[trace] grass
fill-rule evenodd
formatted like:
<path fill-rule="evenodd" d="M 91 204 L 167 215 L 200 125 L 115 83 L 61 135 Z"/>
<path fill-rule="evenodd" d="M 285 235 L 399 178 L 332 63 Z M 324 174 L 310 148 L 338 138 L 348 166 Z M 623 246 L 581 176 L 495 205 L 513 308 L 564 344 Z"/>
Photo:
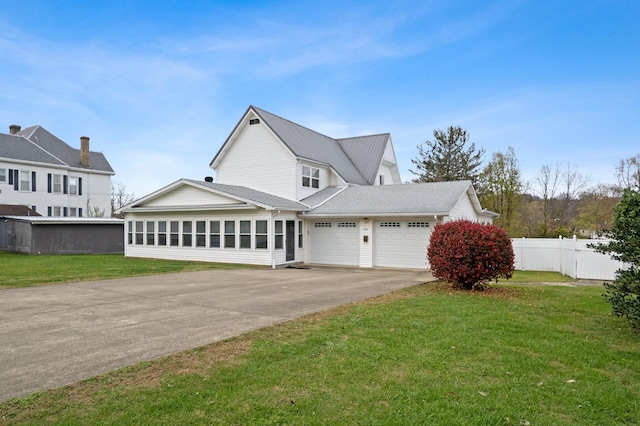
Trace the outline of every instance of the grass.
<path fill-rule="evenodd" d="M 486 292 L 462 292 L 439 283 L 431 283 L 290 321 L 232 339 L 160 359 L 143 363 L 62 388 L 43 392 L 0 404 L 0 424 L 116 425 L 140 424 L 299 425 L 349 424 L 376 425 L 604 425 L 639 424 L 640 412 L 640 334 L 632 332 L 624 321 L 611 317 L 609 305 L 601 298 L 601 287 L 521 286 L 494 286 Z"/>
<path fill-rule="evenodd" d="M 36 285 L 115 278 L 166 273 L 235 268 L 242 267 L 242 265 L 236 265 L 200 262 L 193 262 L 132 258 L 126 258 L 122 255 L 46 255 L 32 256 L 0 252 L 0 288 L 19 287 L 28 287 Z"/>
<path fill-rule="evenodd" d="M 559 282 L 576 282 L 574 278 L 562 275 L 558 272 L 542 271 L 529 271 L 515 270 L 512 278 L 508 280 L 501 279 L 499 282 L 506 283 L 524 283 Z"/>

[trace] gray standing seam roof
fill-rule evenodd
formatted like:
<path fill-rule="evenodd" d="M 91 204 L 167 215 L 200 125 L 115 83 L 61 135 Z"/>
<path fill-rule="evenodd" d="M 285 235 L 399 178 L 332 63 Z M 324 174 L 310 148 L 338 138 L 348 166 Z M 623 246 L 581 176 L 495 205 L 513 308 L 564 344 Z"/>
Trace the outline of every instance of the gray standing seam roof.
<path fill-rule="evenodd" d="M 90 151 L 89 167 L 82 166 L 80 162 L 80 149 L 73 148 L 40 126 L 32 126 L 22 130 L 14 135 L 0 134 L 0 157 L 71 167 L 115 173 L 102 153 Z"/>
<path fill-rule="evenodd" d="M 308 213 L 308 215 L 349 215 L 414 214 L 419 215 L 448 214 L 471 184 L 471 181 L 455 181 L 451 182 L 441 182 L 414 184 L 382 185 L 368 186 L 351 186 Z"/>

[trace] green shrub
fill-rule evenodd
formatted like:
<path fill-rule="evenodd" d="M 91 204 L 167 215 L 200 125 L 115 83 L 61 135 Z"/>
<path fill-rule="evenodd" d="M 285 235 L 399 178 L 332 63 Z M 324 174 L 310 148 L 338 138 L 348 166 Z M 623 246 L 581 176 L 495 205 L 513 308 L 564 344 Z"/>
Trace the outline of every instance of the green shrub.
<path fill-rule="evenodd" d="M 630 189 L 626 189 L 620 202 L 614 208 L 614 214 L 611 229 L 605 232 L 606 236 L 612 240 L 608 243 L 592 245 L 598 252 L 610 254 L 613 259 L 627 263 L 628 267 L 616 271 L 616 277 L 613 283 L 605 283 L 605 298 L 612 306 L 612 311 L 614 315 L 628 318 L 634 328 L 640 326 L 640 192 Z"/>
<path fill-rule="evenodd" d="M 482 289 L 487 281 L 502 278 L 510 278 L 514 270 L 514 255 L 511 240 L 503 229 L 492 225 L 484 225 L 466 220 L 460 220 L 436 225 L 432 234 L 428 250 L 428 258 L 432 273 L 435 277 L 450 283 L 455 287 L 470 289 Z"/>

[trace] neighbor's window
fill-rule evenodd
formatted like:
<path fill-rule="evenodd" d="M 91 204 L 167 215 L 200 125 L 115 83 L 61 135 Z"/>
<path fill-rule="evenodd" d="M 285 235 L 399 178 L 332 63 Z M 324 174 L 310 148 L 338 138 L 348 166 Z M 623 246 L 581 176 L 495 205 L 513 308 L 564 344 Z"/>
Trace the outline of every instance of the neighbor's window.
<path fill-rule="evenodd" d="M 247 220 L 241 220 L 239 226 L 240 224 L 240 249 L 251 249 L 251 221 Z"/>
<path fill-rule="evenodd" d="M 171 221 L 170 224 L 170 246 L 179 246 L 179 221 Z"/>
<path fill-rule="evenodd" d="M 143 221 L 136 221 L 135 224 L 135 244 L 138 245 L 142 245 L 144 244 L 143 233 Z"/>
<path fill-rule="evenodd" d="M 225 221 L 225 231 L 224 229 L 225 234 L 225 238 L 224 247 L 227 248 L 235 248 L 235 241 L 236 237 L 235 232 L 235 221 Z"/>
<path fill-rule="evenodd" d="M 302 186 L 305 187 L 315 188 L 319 188 L 319 169 L 307 166 L 302 166 Z"/>
<path fill-rule="evenodd" d="M 72 217 L 76 217 L 77 215 L 77 208 L 73 207 L 70 207 L 69 210 L 69 216 Z"/>
<path fill-rule="evenodd" d="M 20 191 L 29 191 L 30 189 L 30 175 L 31 175 L 29 171 L 20 171 L 20 183 L 19 187 Z"/>
<path fill-rule="evenodd" d="M 192 247 L 193 231 L 193 225 L 192 221 L 183 221 L 183 244 L 182 242 L 183 247 Z"/>
<path fill-rule="evenodd" d="M 283 233 L 283 221 L 275 221 L 275 246 L 274 244 L 275 249 L 282 249 L 283 247 L 283 242 L 284 238 Z"/>
<path fill-rule="evenodd" d="M 68 177 L 69 193 L 71 195 L 77 195 L 77 177 L 70 176 Z"/>
<path fill-rule="evenodd" d="M 298 223 L 298 246 L 299 248 L 303 248 L 303 223 L 304 222 L 300 221 Z"/>
<path fill-rule="evenodd" d="M 53 193 L 62 193 L 62 175 L 56 174 L 58 175 L 53 175 Z"/>
<path fill-rule="evenodd" d="M 133 223 L 132 221 L 128 221 L 127 227 L 128 233 L 128 244 L 131 245 L 133 244 Z M 56 207 L 54 207 L 54 216 L 58 216 L 59 216 L 59 207 L 57 207 L 58 210 L 57 215 L 56 215 L 55 211 Z"/>
<path fill-rule="evenodd" d="M 151 246 L 155 245 L 155 222 L 153 221 L 147 221 L 146 224 L 146 244 Z"/>
<path fill-rule="evenodd" d="M 0 168 L 0 182 L 6 182 L 6 169 L 2 168 Z"/>
<path fill-rule="evenodd" d="M 206 221 L 196 221 L 196 247 L 206 247 Z"/>
<path fill-rule="evenodd" d="M 220 221 L 210 221 L 209 247 L 212 248 L 220 248 Z"/>
<path fill-rule="evenodd" d="M 53 209 L 53 216 L 56 217 L 60 217 L 61 215 L 61 207 L 59 206 L 54 206 Z"/>
<path fill-rule="evenodd" d="M 158 245 L 161 246 L 166 246 L 167 244 L 167 232 L 166 221 L 158 221 Z"/>
<path fill-rule="evenodd" d="M 255 249 L 267 249 L 268 245 L 267 243 L 268 239 L 267 224 L 268 222 L 265 220 L 256 220 L 255 243 Z"/>

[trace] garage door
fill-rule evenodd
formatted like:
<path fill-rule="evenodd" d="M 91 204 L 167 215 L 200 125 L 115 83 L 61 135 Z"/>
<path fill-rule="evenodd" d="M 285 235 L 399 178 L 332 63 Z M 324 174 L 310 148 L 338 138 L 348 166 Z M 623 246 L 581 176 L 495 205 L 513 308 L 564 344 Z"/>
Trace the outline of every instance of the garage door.
<path fill-rule="evenodd" d="M 429 223 L 425 221 L 380 221 L 375 223 L 374 238 L 374 266 L 410 268 L 427 268 L 426 253 L 431 231 Z"/>
<path fill-rule="evenodd" d="M 359 231 L 357 221 L 318 221 L 310 223 L 310 263 L 345 265 L 359 265 Z"/>

